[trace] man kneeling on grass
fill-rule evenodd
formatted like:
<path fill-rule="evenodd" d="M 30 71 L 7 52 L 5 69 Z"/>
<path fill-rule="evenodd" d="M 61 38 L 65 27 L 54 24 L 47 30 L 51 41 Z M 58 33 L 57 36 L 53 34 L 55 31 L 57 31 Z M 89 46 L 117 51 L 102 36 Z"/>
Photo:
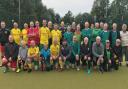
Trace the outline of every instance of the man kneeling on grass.
<path fill-rule="evenodd" d="M 51 70 L 50 59 L 50 49 L 49 49 L 47 44 L 45 44 L 43 48 L 41 50 L 40 55 L 41 67 L 42 71 L 46 71 L 44 70 L 49 71 Z"/>
<path fill-rule="evenodd" d="M 101 39 L 98 35 L 96 38 L 96 42 L 93 43 L 92 49 L 93 57 L 93 63 L 95 68 L 97 64 L 99 66 L 99 70 L 102 74 L 103 72 L 103 66 L 104 58 L 103 60 L 104 52 L 104 47 L 102 43 L 101 44 Z"/>
<path fill-rule="evenodd" d="M 71 60 L 70 63 L 71 61 L 72 67 L 73 69 L 75 66 L 76 63 L 77 72 L 78 71 L 80 70 L 80 56 L 79 58 L 80 52 L 80 44 L 77 40 L 77 37 L 75 36 L 73 36 L 73 41 L 71 46 L 72 46 Z"/>
<path fill-rule="evenodd" d="M 89 75 L 91 71 L 91 66 L 92 62 L 91 57 L 91 48 L 89 46 L 88 42 L 88 38 L 86 37 L 84 38 L 84 42 L 81 46 L 81 50 L 80 48 L 81 52 L 81 56 L 82 66 L 87 66 L 87 68 L 88 70 L 87 69 Z"/>
<path fill-rule="evenodd" d="M 27 58 L 28 46 L 27 48 L 26 43 L 23 39 L 21 42 L 21 45 L 19 49 L 18 60 L 18 68 L 16 72 L 19 73 L 21 70 L 23 65 L 23 70 L 25 71 L 26 70 L 25 66 L 27 65 L 25 65 Z"/>
<path fill-rule="evenodd" d="M 62 43 L 62 45 L 60 49 L 60 53 L 59 62 L 61 71 L 62 71 L 64 66 L 68 69 L 69 69 L 70 58 L 71 54 L 71 49 L 67 43 L 67 40 L 64 39 Z"/>
<path fill-rule="evenodd" d="M 106 43 L 104 53 L 104 61 L 103 65 L 104 71 L 107 71 L 105 72 L 110 71 L 111 71 L 112 67 L 112 65 L 113 53 L 112 48 L 110 46 L 110 41 L 108 40 L 106 40 Z"/>
<path fill-rule="evenodd" d="M 121 67 L 122 55 L 122 51 L 121 40 L 120 39 L 116 39 L 116 45 L 112 48 L 113 50 L 113 57 L 114 55 L 112 62 L 112 68 L 116 70 L 120 69 L 119 68 L 119 64 Z"/>
<path fill-rule="evenodd" d="M 12 71 L 16 71 L 17 66 L 17 62 L 18 50 L 19 49 L 18 46 L 14 41 L 12 35 L 9 36 L 9 41 L 5 46 L 5 56 L 2 61 L 3 62 L 2 65 L 5 69 L 4 68 L 4 73 L 8 71 L 10 67 L 12 70 Z"/>
<path fill-rule="evenodd" d="M 58 60 L 59 56 L 60 48 L 58 44 L 58 40 L 56 39 L 54 39 L 53 43 L 50 47 L 51 56 L 50 59 L 50 63 L 53 69 L 58 70 Z"/>
<path fill-rule="evenodd" d="M 28 56 L 27 54 L 28 58 L 27 62 L 29 69 L 28 67 L 28 72 L 31 72 L 32 70 L 32 63 L 34 63 L 34 69 L 37 70 L 39 69 L 39 59 L 38 61 L 39 57 L 39 47 L 37 47 L 34 40 L 33 39 L 30 43 L 30 48 L 28 50 Z"/>

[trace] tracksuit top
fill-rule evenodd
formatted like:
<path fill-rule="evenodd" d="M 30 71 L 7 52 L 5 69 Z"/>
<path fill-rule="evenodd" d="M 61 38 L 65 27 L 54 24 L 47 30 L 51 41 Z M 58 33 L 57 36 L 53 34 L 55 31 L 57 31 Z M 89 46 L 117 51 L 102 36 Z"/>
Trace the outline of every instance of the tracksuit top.
<path fill-rule="evenodd" d="M 71 54 L 71 47 L 67 45 L 62 45 L 60 49 L 61 51 L 60 50 L 60 55 L 61 57 L 65 57 L 70 58 Z"/>
<path fill-rule="evenodd" d="M 64 35 L 64 39 L 67 40 L 68 45 L 72 45 L 71 44 L 73 37 L 73 33 L 71 32 L 65 32 Z"/>
<path fill-rule="evenodd" d="M 106 41 L 107 40 L 109 40 L 109 31 L 103 31 L 105 30 L 101 31 L 100 35 L 101 39 L 101 41 L 105 47 Z"/>
<path fill-rule="evenodd" d="M 89 45 L 91 45 L 92 37 L 92 29 L 88 28 L 89 29 L 86 28 L 82 30 L 81 35 L 82 35 L 82 39 L 83 41 L 85 37 L 88 37 L 89 41 Z"/>
<path fill-rule="evenodd" d="M 43 48 L 40 53 L 40 56 L 43 57 L 45 58 L 43 59 L 48 59 L 46 58 L 50 57 L 50 49 L 45 49 Z"/>
<path fill-rule="evenodd" d="M 0 42 L 3 47 L 8 41 L 8 38 L 10 34 L 10 31 L 8 29 L 4 28 L 5 29 L 0 29 Z"/>
<path fill-rule="evenodd" d="M 92 32 L 92 41 L 95 42 L 97 36 L 100 36 L 101 30 L 101 29 L 94 28 Z"/>
<path fill-rule="evenodd" d="M 5 49 L 5 56 L 8 60 L 11 56 L 12 60 L 16 61 L 17 59 L 18 54 L 19 50 L 19 49 L 18 45 L 14 42 L 10 43 L 9 41 L 7 44 L 6 42 Z"/>
<path fill-rule="evenodd" d="M 77 42 L 72 42 L 72 47 L 71 45 L 72 49 L 72 55 L 74 56 L 78 54 L 79 56 L 80 52 L 80 44 Z"/>

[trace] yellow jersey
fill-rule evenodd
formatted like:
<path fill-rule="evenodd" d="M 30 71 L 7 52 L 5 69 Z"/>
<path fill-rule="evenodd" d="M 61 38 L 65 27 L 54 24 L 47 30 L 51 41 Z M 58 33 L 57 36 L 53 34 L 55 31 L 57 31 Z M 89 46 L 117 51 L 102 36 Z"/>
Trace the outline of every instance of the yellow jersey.
<path fill-rule="evenodd" d="M 37 55 L 38 57 L 39 53 L 39 47 L 30 47 L 28 50 L 28 56 Z"/>
<path fill-rule="evenodd" d="M 60 51 L 60 49 L 59 45 L 54 45 L 53 43 L 50 47 L 50 49 L 51 55 L 56 56 L 58 56 Z"/>
<path fill-rule="evenodd" d="M 48 43 L 50 36 L 50 31 L 48 27 L 41 27 L 40 30 L 39 34 L 40 32 L 40 44 L 44 44 L 42 45 L 47 44 L 48 44 Z"/>
<path fill-rule="evenodd" d="M 28 40 L 28 33 L 27 29 L 23 29 L 21 33 L 22 38 L 27 44 Z"/>
<path fill-rule="evenodd" d="M 20 41 L 21 37 L 20 39 L 21 35 L 21 32 L 19 28 L 15 29 L 17 28 L 13 28 L 11 31 L 11 35 L 12 35 L 16 44 L 20 45 Z"/>
<path fill-rule="evenodd" d="M 62 36 L 61 31 L 59 30 L 53 30 L 51 31 L 52 43 L 53 43 L 56 38 L 58 41 L 58 45 L 60 45 L 60 40 Z"/>

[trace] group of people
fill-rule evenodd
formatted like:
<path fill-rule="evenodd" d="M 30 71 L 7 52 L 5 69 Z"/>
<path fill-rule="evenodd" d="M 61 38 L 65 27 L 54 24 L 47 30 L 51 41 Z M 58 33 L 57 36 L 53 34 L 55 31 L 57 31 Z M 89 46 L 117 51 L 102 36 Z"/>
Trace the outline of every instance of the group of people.
<path fill-rule="evenodd" d="M 35 70 L 49 71 L 53 70 L 58 71 L 62 71 L 71 68 L 76 69 L 78 72 L 81 68 L 82 69 L 86 70 L 89 75 L 93 69 L 98 69 L 101 73 L 109 71 L 118 70 L 119 68 L 122 64 L 123 57 L 125 56 L 126 64 L 127 67 L 128 65 L 128 36 L 127 25 L 123 24 L 121 30 L 117 29 L 117 24 L 113 22 L 112 28 L 110 31 L 107 23 L 99 22 L 101 23 L 95 22 L 97 23 L 89 25 L 89 22 L 85 22 L 85 28 L 81 30 L 81 25 L 74 22 L 70 25 L 66 26 L 63 20 L 60 25 L 55 23 L 53 25 L 51 21 L 48 21 L 44 19 L 43 21 L 42 19 L 42 27 L 40 27 L 40 25 L 39 21 L 34 21 L 36 22 L 31 21 L 29 25 L 25 22 L 24 27 L 22 30 L 18 28 L 18 23 L 16 22 L 13 23 L 13 28 L 10 30 L 6 28 L 6 25 L 4 21 L 1 21 L 0 32 L 0 47 L 2 55 L 1 62 L 1 66 L 6 74 L 10 69 L 18 73 L 22 71 L 28 71 L 29 73 Z"/>

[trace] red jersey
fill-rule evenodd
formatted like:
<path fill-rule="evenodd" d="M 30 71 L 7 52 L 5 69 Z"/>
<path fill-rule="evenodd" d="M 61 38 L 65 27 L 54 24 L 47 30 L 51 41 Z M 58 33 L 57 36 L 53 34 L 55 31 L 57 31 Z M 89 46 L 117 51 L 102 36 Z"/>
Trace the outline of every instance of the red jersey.
<path fill-rule="evenodd" d="M 36 41 L 37 35 L 37 29 L 33 28 L 29 28 L 28 31 L 28 46 L 30 46 L 30 43 L 33 39 L 37 45 L 38 44 L 37 39 Z"/>
<path fill-rule="evenodd" d="M 40 40 L 39 33 L 40 27 L 35 27 L 36 37 L 36 41 L 39 46 Z"/>

